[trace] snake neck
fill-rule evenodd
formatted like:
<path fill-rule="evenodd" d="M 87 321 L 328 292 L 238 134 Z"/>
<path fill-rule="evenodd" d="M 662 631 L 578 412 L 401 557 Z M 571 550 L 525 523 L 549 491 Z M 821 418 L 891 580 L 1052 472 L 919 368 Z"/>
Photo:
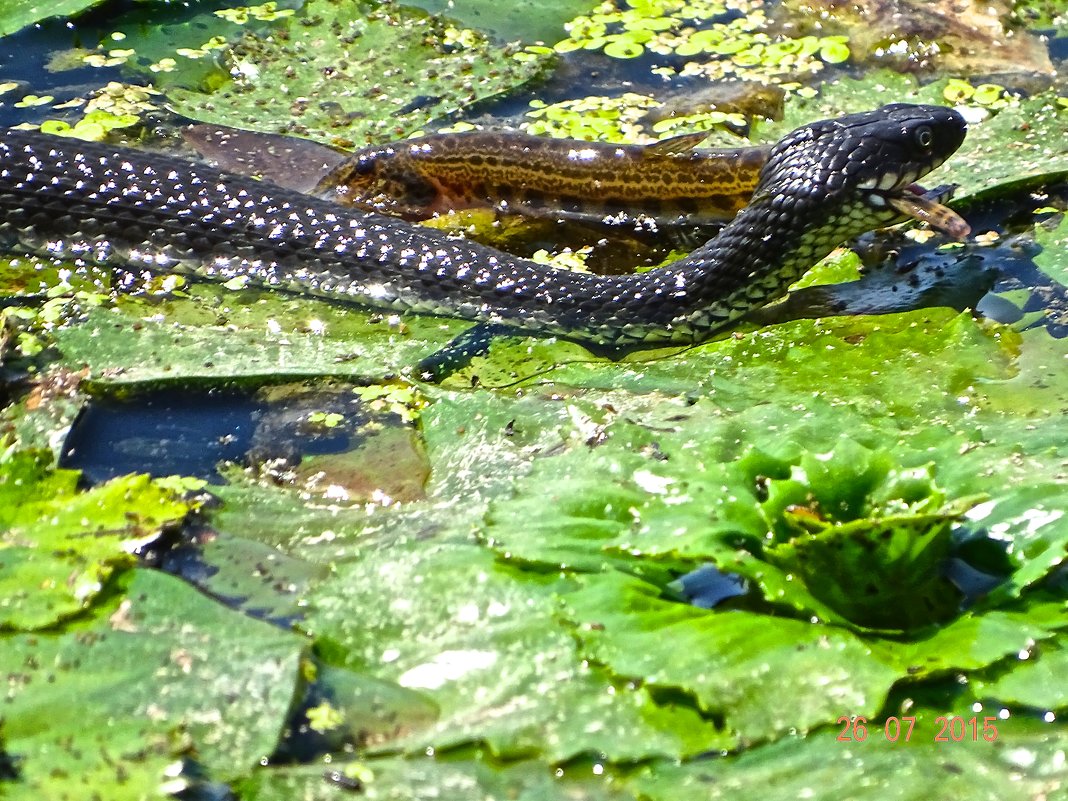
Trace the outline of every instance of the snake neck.
<path fill-rule="evenodd" d="M 749 311 L 777 300 L 816 263 L 833 251 L 843 241 L 873 228 L 873 211 L 858 203 L 843 207 L 839 212 L 822 221 L 792 219 L 781 212 L 781 196 L 771 193 L 759 196 L 713 239 L 680 261 L 640 275 L 604 278 L 608 292 L 621 299 L 630 294 L 637 302 L 652 295 L 662 301 L 649 306 L 640 323 L 617 312 L 594 317 L 586 325 L 601 327 L 603 342 L 624 346 L 629 343 L 697 342 L 743 318 Z M 891 210 L 875 212 L 875 223 L 890 224 L 901 218 Z M 609 303 L 604 309 L 617 308 Z"/>

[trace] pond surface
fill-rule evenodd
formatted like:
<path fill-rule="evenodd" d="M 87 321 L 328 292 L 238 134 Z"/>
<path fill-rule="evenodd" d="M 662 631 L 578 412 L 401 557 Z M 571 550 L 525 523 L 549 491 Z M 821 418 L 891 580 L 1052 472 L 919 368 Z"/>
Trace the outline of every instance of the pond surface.
<path fill-rule="evenodd" d="M 610 360 L 566 339 L 504 336 L 436 383 L 417 366 L 471 326 L 465 320 L 397 315 L 291 294 L 4 254 L 0 265 L 0 669 L 9 680 L 0 722 L 0 796 L 15 798 L 335 799 L 340 797 L 473 799 L 930 798 L 933 775 L 944 797 L 1051 798 L 1064 785 L 1068 478 L 1066 326 L 1068 103 L 1062 95 L 1066 3 L 779 3 L 660 0 L 422 3 L 422 8 L 315 0 L 264 4 L 68 1 L 48 20 L 23 4 L 0 9 L 0 128 L 18 125 L 194 157 L 179 135 L 188 121 L 294 136 L 350 150 L 431 131 L 488 127 L 633 144 L 708 130 L 707 147 L 769 143 L 809 121 L 901 102 L 950 104 L 970 121 L 966 143 L 925 185 L 959 184 L 953 205 L 973 229 L 961 244 L 918 226 L 868 235 L 814 267 L 785 302 L 698 346 L 641 351 Z M 492 212 L 440 217 L 427 223 L 559 264 L 613 272 L 652 268 L 692 247 L 695 238 L 506 220 Z"/>

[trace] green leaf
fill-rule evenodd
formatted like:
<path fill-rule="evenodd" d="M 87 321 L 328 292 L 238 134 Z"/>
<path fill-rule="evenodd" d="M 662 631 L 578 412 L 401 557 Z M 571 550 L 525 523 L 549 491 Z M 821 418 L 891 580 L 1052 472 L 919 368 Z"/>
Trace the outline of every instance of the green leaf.
<path fill-rule="evenodd" d="M 852 622 L 872 628 L 903 629 L 926 626 L 949 619 L 956 613 L 962 600 L 960 594 L 943 575 L 944 564 L 950 553 L 950 527 L 957 516 L 956 510 L 942 513 L 861 520 L 826 528 L 816 534 L 802 534 L 788 542 L 768 548 L 765 552 L 773 564 L 803 581 L 810 592 Z"/>
<path fill-rule="evenodd" d="M 471 324 L 422 316 L 393 321 L 373 312 L 318 302 L 312 299 L 254 290 L 231 291 L 217 285 L 193 284 L 183 294 L 188 295 L 160 302 L 120 296 L 115 309 L 89 310 L 81 324 L 57 329 L 53 335 L 65 363 L 77 368 L 88 367 L 93 374 L 122 367 L 115 384 L 200 379 L 244 379 L 250 384 L 309 376 L 378 377 L 412 366 Z M 148 315 L 163 315 L 146 321 Z"/>
<path fill-rule="evenodd" d="M 101 4 L 104 0 L 49 0 L 49 2 L 40 2 L 36 0 L 6 0 L 0 9 L 0 37 L 16 32 L 32 24 L 53 17 L 72 17 Z"/>
<path fill-rule="evenodd" d="M 659 599 L 656 587 L 616 573 L 587 578 L 583 589 L 563 596 L 589 659 L 602 663 L 619 676 L 692 695 L 706 714 L 720 715 L 742 741 L 774 739 L 791 731 L 805 731 L 831 722 L 846 708 L 852 713 L 873 715 L 881 708 L 897 674 L 893 668 L 874 658 L 862 639 L 846 631 L 805 622 L 738 611 L 715 613 Z"/>
<path fill-rule="evenodd" d="M 849 621 L 872 628 L 907 629 L 942 622 L 954 616 L 963 598 L 943 574 L 952 549 L 951 527 L 984 497 L 975 496 L 946 503 L 944 493 L 935 487 L 932 467 L 905 470 L 895 466 L 888 451 L 871 451 L 845 437 L 827 454 L 803 453 L 786 478 L 767 477 L 768 498 L 762 505 L 778 538 L 762 550 L 767 560 L 804 583 L 810 593 Z"/>
<path fill-rule="evenodd" d="M 298 618 L 302 611 L 302 599 L 310 586 L 330 573 L 326 566 L 310 563 L 282 552 L 263 543 L 223 533 L 204 544 L 199 556 L 207 575 L 192 582 L 209 593 L 254 616 L 281 621 Z"/>
<path fill-rule="evenodd" d="M 11 784 L 0 781 L 0 794 L 23 791 L 33 798 L 88 798 L 87 789 L 97 797 L 128 801 L 160 797 L 189 783 L 192 779 L 169 767 L 193 749 L 199 762 L 220 780 L 243 774 L 272 752 L 297 684 L 303 639 L 224 608 L 177 579 L 152 571 L 134 570 L 120 579 L 123 593 L 68 630 L 24 634 L 0 634 L 0 671 L 10 679 L 3 716 L 8 751 L 19 758 L 19 779 Z"/>
<path fill-rule="evenodd" d="M 520 40 L 526 43 L 543 42 L 551 44 L 564 35 L 564 25 L 578 14 L 588 11 L 597 3 L 593 0 L 513 0 L 505 4 L 497 0 L 415 0 L 408 4 L 458 21 L 471 28 L 491 33 L 498 39 L 504 41 Z"/>
<path fill-rule="evenodd" d="M 1055 226 L 1052 230 L 1045 225 L 1036 225 L 1034 231 L 1035 243 L 1042 249 L 1033 256 L 1035 264 L 1051 278 L 1063 285 L 1068 284 L 1068 217 L 1061 215 Z"/>
<path fill-rule="evenodd" d="M 1059 112 L 1055 94 L 1047 92 L 1006 107 L 981 123 L 971 124 L 963 148 L 937 173 L 945 180 L 961 185 L 956 197 L 961 200 L 983 192 L 1004 195 L 1015 189 L 1054 181 L 1068 173 L 1068 115 Z M 932 185 L 937 181 L 928 179 Z"/>
<path fill-rule="evenodd" d="M 438 798 L 447 801 L 497 801 L 504 798 L 519 801 L 544 801 L 567 798 L 571 801 L 637 801 L 639 796 L 625 788 L 617 775 L 604 763 L 584 761 L 563 767 L 552 766 L 533 760 L 500 763 L 491 759 L 460 755 L 456 758 L 410 759 L 391 757 L 345 763 L 335 758 L 331 767 L 364 775 L 362 790 L 371 798 L 417 799 Z M 337 801 L 343 794 L 339 787 L 324 780 L 322 765 L 300 766 L 280 766 L 256 773 L 235 787 L 243 801 Z"/>
<path fill-rule="evenodd" d="M 833 724 L 843 712 L 871 718 L 883 708 L 893 684 L 953 670 L 973 670 L 991 665 L 1065 626 L 1064 603 L 1049 599 L 1013 610 L 966 616 L 916 641 L 861 637 L 838 627 L 741 611 L 708 611 L 660 598 L 658 588 L 615 572 L 584 578 L 582 589 L 563 595 L 588 658 L 602 664 L 620 678 L 640 678 L 647 684 L 692 696 L 706 713 L 723 716 L 726 726 L 745 741 L 769 739 Z"/>
<path fill-rule="evenodd" d="M 586 752 L 602 752 L 615 761 L 639 761 L 655 756 L 682 757 L 729 745 L 732 741 L 690 707 L 660 705 L 643 689 L 612 683 L 599 671 L 579 661 L 570 632 L 555 620 L 554 592 L 559 582 L 554 576 L 525 575 L 495 564 L 492 555 L 475 545 L 401 546 L 338 566 L 334 577 L 309 594 L 310 609 L 304 624 L 316 632 L 324 657 L 423 694 L 441 709 L 438 721 L 380 744 L 383 752 L 400 748 L 416 754 L 430 747 L 438 750 L 482 742 L 496 755 L 510 759 L 532 754 L 556 763 Z M 373 577 L 388 573 L 392 590 L 384 593 Z M 362 611 L 357 618 L 349 613 L 354 607 Z"/>
<path fill-rule="evenodd" d="M 415 132 L 430 122 L 521 86 L 539 73 L 540 58 L 518 62 L 508 48 L 490 47 L 485 38 L 470 31 L 466 37 L 445 22 L 401 6 L 380 6 L 336 0 L 310 0 L 298 15 L 284 19 L 268 36 L 248 36 L 229 52 L 229 73 L 238 77 L 210 94 L 176 88 L 168 95 L 174 110 L 193 119 L 249 129 L 282 132 L 315 132 L 322 136 L 343 136 L 357 143 L 391 140 Z M 279 87 L 285 87 L 285 102 L 279 102 Z"/>
<path fill-rule="evenodd" d="M 945 717 L 945 709 L 926 716 L 914 709 L 904 714 L 917 717 L 908 744 L 901 733 L 894 742 L 887 737 L 882 720 L 870 721 L 865 738 L 838 740 L 845 723 L 802 737 L 794 737 L 735 756 L 699 760 L 681 765 L 652 765 L 633 778 L 627 785 L 647 801 L 676 801 L 680 798 L 697 797 L 711 801 L 795 801 L 799 798 L 832 801 L 845 795 L 852 801 L 909 801 L 932 797 L 932 777 L 936 777 L 935 798 L 969 798 L 993 801 L 1009 798 L 1040 798 L 1061 784 L 1068 775 L 1062 756 L 1066 740 L 1064 729 L 1021 718 L 998 722 L 997 741 L 934 741 L 942 728 L 938 716 Z M 981 733 L 984 712 L 979 712 L 978 726 Z M 976 715 L 968 710 L 967 720 Z"/>
<path fill-rule="evenodd" d="M 1068 669 L 1068 650 L 1065 646 L 1066 640 L 1063 636 L 1054 641 L 1040 643 L 1033 650 L 1021 652 L 1019 661 L 999 678 L 992 681 L 978 681 L 975 692 L 981 696 L 995 699 L 1003 703 L 1045 711 L 1063 712 L 1068 706 L 1068 688 L 1063 679 Z"/>
<path fill-rule="evenodd" d="M 193 506 L 144 476 L 132 476 L 116 479 L 86 492 L 77 492 L 78 472 L 52 469 L 50 452 L 21 451 L 0 462 L 0 562 L 0 593 L 6 600 L 0 607 L 0 628 L 28 630 L 44 628 L 82 612 L 96 601 L 115 572 L 131 567 L 135 562 L 133 552 L 155 541 L 163 527 L 178 523 Z"/>

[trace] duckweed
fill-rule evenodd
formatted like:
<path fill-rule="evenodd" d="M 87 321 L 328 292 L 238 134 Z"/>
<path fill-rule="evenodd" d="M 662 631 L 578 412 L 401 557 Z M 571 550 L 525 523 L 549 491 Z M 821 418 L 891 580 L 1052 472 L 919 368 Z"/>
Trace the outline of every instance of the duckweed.
<path fill-rule="evenodd" d="M 645 111 L 658 105 L 658 101 L 651 97 L 634 93 L 625 93 L 618 97 L 592 96 L 564 101 L 550 105 L 538 100 L 531 101 L 532 110 L 526 113 L 531 121 L 521 124 L 521 128 L 532 134 L 579 139 L 591 141 L 638 142 L 643 140 L 643 132 L 640 121 Z"/>
<path fill-rule="evenodd" d="M 633 93 L 626 93 L 617 97 L 592 96 L 564 101 L 550 105 L 538 100 L 531 101 L 532 110 L 527 112 L 528 121 L 520 124 L 521 128 L 531 134 L 583 140 L 646 144 L 664 137 L 699 131 L 709 131 L 719 128 L 739 130 L 747 124 L 744 115 L 713 110 L 694 114 L 668 117 L 651 123 L 646 113 L 663 105 L 650 96 Z"/>
<path fill-rule="evenodd" d="M 173 72 L 176 68 L 178 62 L 174 59 L 169 57 L 165 57 L 154 63 L 149 66 L 149 70 L 152 72 Z"/>
<path fill-rule="evenodd" d="M 947 101 L 958 104 L 971 104 L 994 110 L 1004 108 L 1018 100 L 1019 96 L 1011 92 L 1003 86 L 991 83 L 985 83 L 974 86 L 965 79 L 948 79 L 942 95 Z"/>
<path fill-rule="evenodd" d="M 546 249 L 539 249 L 532 254 L 531 260 L 537 263 L 576 272 L 589 272 L 587 261 L 589 256 L 593 251 L 592 246 L 586 246 L 575 250 L 568 246 L 557 252 L 551 252 Z"/>
<path fill-rule="evenodd" d="M 252 20 L 268 22 L 290 16 L 296 13 L 291 9 L 277 9 L 277 2 L 268 2 L 261 5 L 222 9 L 215 11 L 214 15 L 236 24 L 243 25 Z"/>
<path fill-rule="evenodd" d="M 188 48 L 184 47 L 175 49 L 176 54 L 183 57 L 191 59 L 199 59 L 211 54 L 214 51 L 221 50 L 227 46 L 227 42 L 225 38 L 220 36 L 214 36 L 197 48 Z"/>
<path fill-rule="evenodd" d="M 725 126 L 740 129 L 746 125 L 746 117 L 741 114 L 716 111 L 695 114 L 671 117 L 660 120 L 653 124 L 652 130 L 655 134 L 672 136 L 692 131 L 711 130 L 717 127 Z"/>
<path fill-rule="evenodd" d="M 319 411 L 308 414 L 308 421 L 311 425 L 326 428 L 337 428 L 345 419 L 343 415 L 335 412 L 327 412 Z"/>
<path fill-rule="evenodd" d="M 41 131 L 50 134 L 75 138 L 87 141 L 102 141 L 111 130 L 129 127 L 139 122 L 139 117 L 134 114 L 117 114 L 107 111 L 97 109 L 88 113 L 73 125 L 65 121 L 59 120 L 47 120 L 41 123 Z"/>
<path fill-rule="evenodd" d="M 29 94 L 13 104 L 17 108 L 27 108 L 41 106 L 50 104 L 56 99 L 51 95 L 37 96 L 39 95 Z"/>
<path fill-rule="evenodd" d="M 317 706 L 309 708 L 306 712 L 308 727 L 315 732 L 323 733 L 338 728 L 344 723 L 345 719 L 341 711 L 324 701 Z"/>
<path fill-rule="evenodd" d="M 400 384 L 374 384 L 355 388 L 352 391 L 372 410 L 378 412 L 388 411 L 400 417 L 403 422 L 408 423 L 416 421 L 419 417 L 423 408 L 427 405 L 427 401 L 414 386 Z"/>
<path fill-rule="evenodd" d="M 107 53 L 88 53 L 82 56 L 82 60 L 85 65 L 98 68 L 120 66 L 125 64 L 134 51 L 128 50 L 112 50 Z"/>
<path fill-rule="evenodd" d="M 160 95 L 159 91 L 149 87 L 128 85 L 120 82 L 110 82 L 90 97 L 86 107 L 88 113 L 97 110 L 106 111 L 118 116 L 129 115 L 138 116 L 145 112 L 158 110 L 158 106 L 151 99 Z"/>
<path fill-rule="evenodd" d="M 730 76 L 750 80 L 770 80 L 780 76 L 795 76 L 817 73 L 827 64 L 839 64 L 851 58 L 847 38 L 843 36 L 807 36 L 796 38 L 766 33 L 767 19 L 761 4 L 750 0 L 650 0 L 630 3 L 630 8 L 620 9 L 610 0 L 595 8 L 590 14 L 577 17 L 564 26 L 569 36 L 553 45 L 556 52 L 565 53 L 581 49 L 598 50 L 612 58 L 631 59 L 649 52 L 659 55 L 692 58 L 681 70 L 682 75 L 702 75 L 716 80 Z M 678 73 L 675 68 L 659 65 L 654 70 L 666 78 Z M 716 19 L 729 14 L 741 14 L 729 20 Z"/>

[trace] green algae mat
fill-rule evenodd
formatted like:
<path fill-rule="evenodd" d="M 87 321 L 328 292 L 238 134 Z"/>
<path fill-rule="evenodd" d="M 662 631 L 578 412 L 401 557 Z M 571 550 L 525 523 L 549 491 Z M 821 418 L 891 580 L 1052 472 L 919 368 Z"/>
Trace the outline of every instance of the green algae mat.
<path fill-rule="evenodd" d="M 1068 235 L 1063 184 L 1068 172 L 1068 103 L 1052 86 L 1057 54 L 1039 36 L 1065 30 L 1066 3 L 965 4 L 859 3 L 865 29 L 838 4 L 662 0 L 507 4 L 470 0 L 409 6 L 315 0 L 257 5 L 140 3 L 0 4 L 0 40 L 49 66 L 39 85 L 14 63 L 0 61 L 1 119 L 85 138 L 149 139 L 183 119 L 296 135 L 350 148 L 441 128 L 491 124 L 630 142 L 701 129 L 715 142 L 768 141 L 809 120 L 901 101 L 958 105 L 971 122 L 965 147 L 927 183 L 956 182 L 961 213 L 978 222 L 973 242 L 936 251 L 964 272 L 1023 258 L 1047 283 L 1001 282 L 992 297 L 1019 312 L 1003 323 L 947 306 L 749 325 L 696 347 L 644 351 L 613 362 L 556 339 L 507 338 L 439 384 L 425 381 L 415 366 L 470 325 L 457 319 L 401 318 L 301 297 L 159 276 L 130 282 L 95 267 L 0 255 L 0 765 L 0 799 L 547 800 L 1058 798 L 1068 783 L 1068 573 L 1068 339 L 1063 334 Z M 171 434 L 149 442 L 136 432 L 101 447 L 124 469 L 101 477 L 70 465 L 93 442 L 67 440 L 108 408 L 122 426 L 163 398 L 253 397 L 256 428 L 241 460 L 182 475 L 178 405 L 167 405 Z M 659 123 L 646 113 L 723 79 L 781 86 L 783 113 L 724 110 L 706 99 Z M 804 279 L 807 285 L 856 281 L 857 257 L 841 251 Z M 995 76 L 983 56 L 1001 42 L 1014 60 Z M 56 38 L 70 19 L 78 42 Z"/>

